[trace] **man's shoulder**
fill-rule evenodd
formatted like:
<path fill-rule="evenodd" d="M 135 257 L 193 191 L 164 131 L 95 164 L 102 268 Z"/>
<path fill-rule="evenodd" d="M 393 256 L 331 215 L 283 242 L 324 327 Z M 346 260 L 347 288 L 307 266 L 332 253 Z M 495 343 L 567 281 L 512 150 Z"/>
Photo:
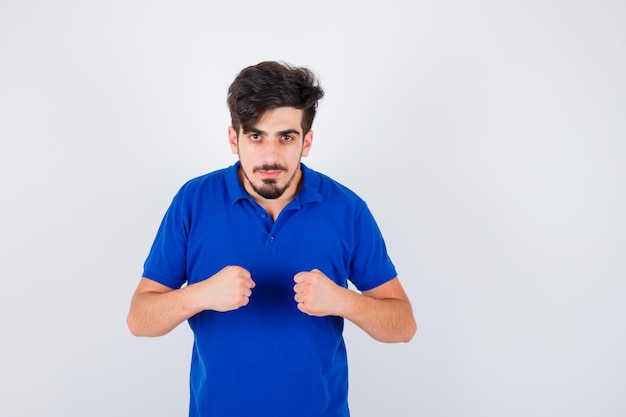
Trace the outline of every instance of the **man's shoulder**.
<path fill-rule="evenodd" d="M 226 196 L 228 192 L 227 187 L 229 172 L 233 167 L 228 167 L 209 172 L 205 174 L 189 179 L 181 186 L 176 194 L 176 199 L 184 203 L 193 203 L 198 200 L 203 200 L 207 198 L 215 199 L 220 196 Z"/>
<path fill-rule="evenodd" d="M 365 204 L 364 200 L 353 190 L 339 181 L 333 178 L 328 175 L 304 166 L 305 179 L 308 175 L 310 181 L 307 181 L 308 186 L 310 187 L 320 194 L 323 200 L 329 200 L 335 202 L 340 200 L 346 202 L 352 202 L 358 204 Z"/>

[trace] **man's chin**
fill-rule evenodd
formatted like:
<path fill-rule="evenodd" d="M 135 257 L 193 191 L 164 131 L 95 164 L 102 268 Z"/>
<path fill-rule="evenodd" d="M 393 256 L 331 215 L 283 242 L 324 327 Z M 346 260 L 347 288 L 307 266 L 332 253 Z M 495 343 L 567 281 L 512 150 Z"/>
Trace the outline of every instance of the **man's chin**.
<path fill-rule="evenodd" d="M 270 182 L 264 180 L 264 184 L 260 187 L 253 186 L 254 191 L 260 196 L 266 199 L 272 200 L 280 198 L 284 193 L 287 187 L 281 188 L 277 186 L 273 180 Z"/>
<path fill-rule="evenodd" d="M 284 194 L 284 192 L 279 190 L 275 191 L 271 191 L 269 192 L 266 190 L 260 190 L 256 193 L 265 199 L 270 200 L 278 199 L 280 197 Z"/>

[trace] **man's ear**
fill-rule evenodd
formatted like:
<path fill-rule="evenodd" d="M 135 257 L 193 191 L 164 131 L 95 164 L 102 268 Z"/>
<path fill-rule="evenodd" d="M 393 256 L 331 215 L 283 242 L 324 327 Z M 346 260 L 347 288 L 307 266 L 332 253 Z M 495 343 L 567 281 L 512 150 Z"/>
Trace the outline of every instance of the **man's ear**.
<path fill-rule="evenodd" d="M 232 126 L 228 126 L 228 138 L 231 150 L 232 153 L 237 155 L 238 153 L 238 135 L 236 130 Z"/>
<path fill-rule="evenodd" d="M 303 156 L 304 157 L 308 156 L 313 140 L 313 132 L 311 129 L 309 132 L 305 134 L 303 141 L 302 157 Z"/>

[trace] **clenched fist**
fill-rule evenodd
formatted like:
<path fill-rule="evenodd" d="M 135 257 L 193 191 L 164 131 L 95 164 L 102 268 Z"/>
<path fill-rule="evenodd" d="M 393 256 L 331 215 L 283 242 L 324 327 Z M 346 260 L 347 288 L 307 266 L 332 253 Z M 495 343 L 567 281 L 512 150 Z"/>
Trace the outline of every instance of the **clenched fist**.
<path fill-rule="evenodd" d="M 341 315 L 341 308 L 344 301 L 347 289 L 338 285 L 319 270 L 315 269 L 309 272 L 300 272 L 294 276 L 295 285 L 294 290 L 295 294 L 294 298 L 297 304 L 299 310 L 309 315 L 321 317 L 331 315 Z"/>
<path fill-rule="evenodd" d="M 249 303 L 249 298 L 255 285 L 248 270 L 238 266 L 226 266 L 210 278 L 193 285 L 197 286 L 198 296 L 201 296 L 206 304 L 206 310 L 213 310 L 223 312 L 235 310 Z"/>

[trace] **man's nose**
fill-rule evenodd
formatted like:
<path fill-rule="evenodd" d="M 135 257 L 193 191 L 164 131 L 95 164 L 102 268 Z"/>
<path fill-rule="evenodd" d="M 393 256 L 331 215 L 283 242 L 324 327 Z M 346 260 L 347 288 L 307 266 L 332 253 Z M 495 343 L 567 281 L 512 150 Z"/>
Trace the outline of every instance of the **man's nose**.
<path fill-rule="evenodd" d="M 265 140 L 263 144 L 263 156 L 265 160 L 271 161 L 276 160 L 280 152 L 279 148 L 280 144 L 278 139 L 271 139 L 269 140 Z"/>

